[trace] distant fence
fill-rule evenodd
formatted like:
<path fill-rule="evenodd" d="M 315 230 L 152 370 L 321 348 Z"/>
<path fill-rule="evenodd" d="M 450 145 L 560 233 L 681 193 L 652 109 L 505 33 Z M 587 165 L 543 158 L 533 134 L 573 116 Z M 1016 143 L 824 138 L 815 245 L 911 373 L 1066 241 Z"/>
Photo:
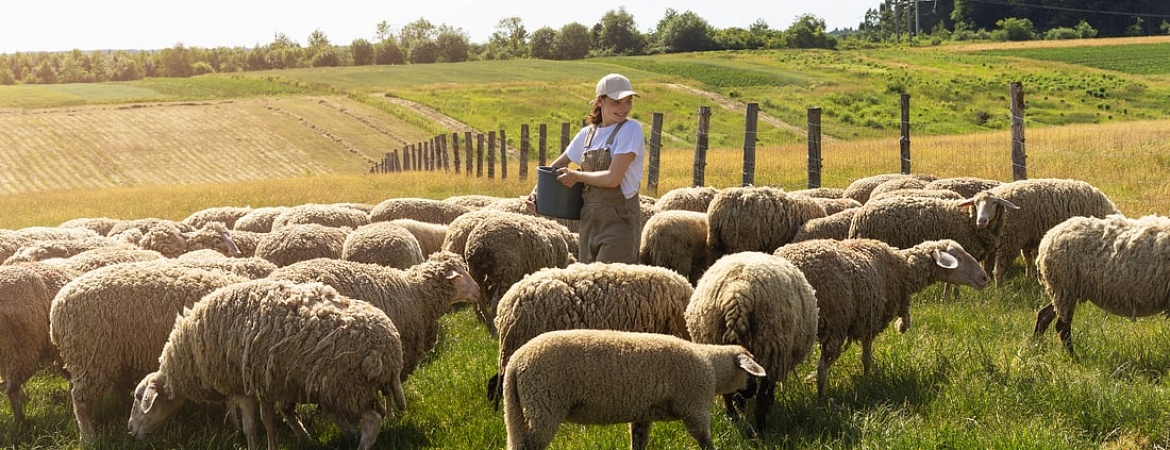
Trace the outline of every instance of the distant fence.
<path fill-rule="evenodd" d="M 505 129 L 484 134 L 470 131 L 438 135 L 433 138 L 385 153 L 384 158 L 370 168 L 370 173 L 384 173 L 414 171 L 451 171 L 468 176 L 482 177 L 495 178 L 498 161 L 500 179 L 508 178 L 508 151 Z M 536 144 L 532 144 L 529 124 L 520 125 L 517 172 L 520 179 L 527 179 L 527 163 L 535 151 L 539 167 L 547 165 L 549 157 L 556 158 L 566 146 L 577 131 L 566 121 L 560 125 L 559 146 L 549 148 L 549 128 L 544 124 L 537 125 Z M 1014 180 L 1027 179 L 1023 113 L 1024 103 L 1022 84 L 1013 81 L 1010 85 L 1012 141 L 1011 145 L 1012 175 Z M 807 109 L 807 187 L 812 188 L 821 187 L 822 161 L 821 108 L 815 107 Z M 754 185 L 759 104 L 749 102 L 746 106 L 743 145 L 743 185 Z M 704 186 L 707 159 L 710 110 L 709 106 L 699 106 L 695 140 L 692 186 Z M 657 195 L 663 120 L 663 113 L 654 113 L 647 148 L 647 166 L 646 189 L 652 195 Z M 899 144 L 900 172 L 911 174 L 911 159 L 910 94 L 902 94 L 900 98 L 901 118 Z"/>

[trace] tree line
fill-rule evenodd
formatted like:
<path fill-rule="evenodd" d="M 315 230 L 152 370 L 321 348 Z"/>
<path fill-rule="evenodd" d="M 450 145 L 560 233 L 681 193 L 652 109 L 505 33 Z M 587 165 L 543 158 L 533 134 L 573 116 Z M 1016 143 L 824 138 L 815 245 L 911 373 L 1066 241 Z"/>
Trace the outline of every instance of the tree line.
<path fill-rule="evenodd" d="M 884 0 L 875 8 L 869 10 L 857 28 L 827 31 L 825 21 L 809 13 L 798 17 L 785 29 L 774 29 L 761 19 L 746 27 L 715 28 L 696 13 L 669 8 L 649 32 L 640 31 L 634 17 L 623 8 L 608 11 L 592 27 L 574 21 L 557 29 L 545 26 L 529 33 L 519 16 L 501 19 L 486 43 L 472 43 L 464 30 L 445 24 L 436 25 L 422 17 L 395 30 L 385 21 L 376 24 L 373 40 L 358 38 L 346 45 L 335 45 L 322 30 L 313 31 L 304 45 L 279 32 L 271 43 L 249 47 L 196 48 L 179 44 L 162 50 L 38 52 L 0 54 L 0 85 L 78 83 L 134 80 L 155 77 L 186 77 L 204 74 L 310 67 L 415 64 L 525 58 L 576 60 L 592 57 L 725 50 L 804 48 L 832 49 L 897 44 L 938 44 L 948 40 L 1015 40 L 1084 38 L 1105 36 L 1167 34 L 1170 30 L 1170 2 L 1163 0 Z"/>

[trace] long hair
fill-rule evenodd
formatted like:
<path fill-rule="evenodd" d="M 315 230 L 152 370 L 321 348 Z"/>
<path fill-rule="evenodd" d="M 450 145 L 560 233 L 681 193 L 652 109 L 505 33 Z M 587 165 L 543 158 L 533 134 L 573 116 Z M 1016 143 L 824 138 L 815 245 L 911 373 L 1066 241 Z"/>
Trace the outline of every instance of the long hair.
<path fill-rule="evenodd" d="M 596 97 L 592 103 L 593 106 L 591 111 L 586 117 L 586 123 L 593 125 L 600 125 L 603 119 L 601 107 L 602 99 L 606 98 L 604 95 Z"/>

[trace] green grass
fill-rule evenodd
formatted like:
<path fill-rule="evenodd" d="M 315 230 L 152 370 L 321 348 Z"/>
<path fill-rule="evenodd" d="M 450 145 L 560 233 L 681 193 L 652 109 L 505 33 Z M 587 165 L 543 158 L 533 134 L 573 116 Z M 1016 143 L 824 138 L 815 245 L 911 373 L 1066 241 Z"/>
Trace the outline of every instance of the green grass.
<path fill-rule="evenodd" d="M 27 109 L 136 102 L 163 101 L 188 101 L 266 96 L 297 95 L 309 93 L 310 89 L 258 77 L 241 77 L 217 75 L 187 78 L 150 78 L 137 81 L 81 84 L 29 85 L 0 86 L 0 107 L 9 107 Z"/>
<path fill-rule="evenodd" d="M 1136 45 L 1022 49 L 1006 50 L 990 50 L 983 52 L 989 54 L 1058 62 L 1138 75 L 1163 75 L 1170 74 L 1170 44 L 1134 44 Z"/>

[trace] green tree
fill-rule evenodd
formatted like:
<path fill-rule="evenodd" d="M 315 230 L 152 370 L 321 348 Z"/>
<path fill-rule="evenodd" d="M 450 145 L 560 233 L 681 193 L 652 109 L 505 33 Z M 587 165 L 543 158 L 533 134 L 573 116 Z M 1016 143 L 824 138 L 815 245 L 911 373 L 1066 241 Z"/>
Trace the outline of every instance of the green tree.
<path fill-rule="evenodd" d="M 495 32 L 490 36 L 487 46 L 488 52 L 492 59 L 509 59 L 526 57 L 528 53 L 528 33 L 519 17 L 510 17 L 499 20 Z"/>
<path fill-rule="evenodd" d="M 56 71 L 51 61 L 47 58 L 41 60 L 33 76 L 33 83 L 40 84 L 56 84 L 58 81 Z"/>
<path fill-rule="evenodd" d="M 409 61 L 413 64 L 424 64 L 437 62 L 439 58 L 439 48 L 433 39 L 425 41 L 417 41 L 409 52 Z"/>
<path fill-rule="evenodd" d="M 633 16 L 626 11 L 623 6 L 616 10 L 610 10 L 605 13 L 598 24 L 600 29 L 598 34 L 597 49 L 601 54 L 630 55 L 642 53 L 645 46 L 644 37 L 637 30 Z"/>
<path fill-rule="evenodd" d="M 545 59 L 556 59 L 555 44 L 557 37 L 557 31 L 551 27 L 545 26 L 533 32 L 530 38 L 530 56 L 534 58 Z"/>
<path fill-rule="evenodd" d="M 435 25 L 423 18 L 419 19 L 403 26 L 399 33 L 398 43 L 405 54 L 412 54 L 415 47 L 426 43 L 433 44 L 438 34 L 438 29 Z M 410 56 L 413 62 L 414 57 Z"/>
<path fill-rule="evenodd" d="M 393 39 L 389 38 L 378 43 L 376 47 L 376 63 L 380 65 L 400 65 L 406 63 L 405 55 L 403 51 Z"/>
<path fill-rule="evenodd" d="M 470 47 L 468 35 L 460 29 L 444 25 L 441 26 L 435 41 L 437 56 L 437 60 L 443 62 L 463 62 L 468 60 Z"/>
<path fill-rule="evenodd" d="M 553 45 L 554 49 L 555 59 L 562 60 L 577 60 L 585 58 L 592 47 L 592 40 L 589 28 L 582 24 L 577 22 L 573 22 L 563 26 L 557 35 Z"/>
<path fill-rule="evenodd" d="M 372 65 L 375 60 L 375 54 L 373 45 L 365 39 L 361 38 L 356 38 L 351 43 L 349 47 L 353 60 L 354 66 Z"/>
<path fill-rule="evenodd" d="M 2 64 L 0 67 L 0 85 L 12 85 L 16 84 L 16 79 L 13 75 L 11 68 L 6 64 Z"/>
<path fill-rule="evenodd" d="M 1000 28 L 992 34 L 1000 40 L 1015 41 L 1023 41 L 1035 39 L 1035 31 L 1032 21 L 1025 18 L 1009 17 L 998 20 L 995 24 Z"/>
<path fill-rule="evenodd" d="M 658 42 L 666 52 L 683 52 L 704 51 L 714 49 L 716 45 L 713 37 L 714 31 L 707 21 L 689 10 L 679 15 L 673 8 L 668 8 L 664 18 L 658 23 L 657 34 Z"/>
<path fill-rule="evenodd" d="M 1075 28 L 1079 37 L 1082 38 L 1092 38 L 1097 36 L 1098 31 L 1091 26 L 1088 22 L 1082 19 L 1078 23 Z"/>
<path fill-rule="evenodd" d="M 167 77 L 188 77 L 192 75 L 192 62 L 191 53 L 181 42 L 171 48 L 163 49 L 159 55 L 162 71 L 162 76 Z"/>
<path fill-rule="evenodd" d="M 836 39 L 825 32 L 825 21 L 811 14 L 803 14 L 784 32 L 787 44 L 791 48 L 815 48 L 832 49 L 836 48 L 837 43 Z"/>

